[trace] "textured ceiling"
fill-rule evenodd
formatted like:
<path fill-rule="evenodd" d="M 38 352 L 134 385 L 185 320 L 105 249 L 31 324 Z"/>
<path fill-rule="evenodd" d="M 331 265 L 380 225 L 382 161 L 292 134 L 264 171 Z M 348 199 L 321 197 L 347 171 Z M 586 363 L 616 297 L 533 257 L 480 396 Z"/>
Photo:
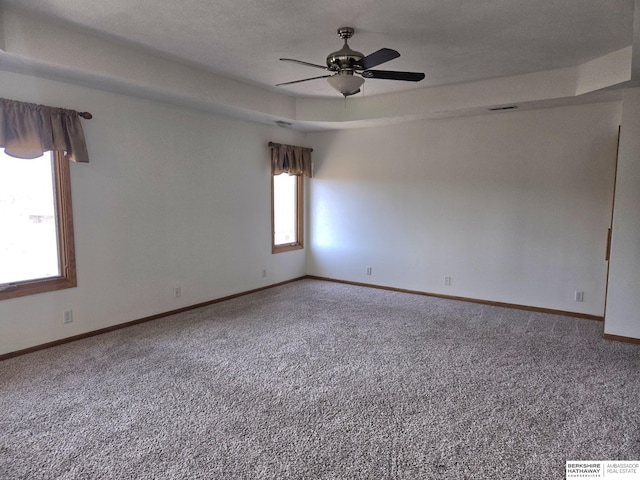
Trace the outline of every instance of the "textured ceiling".
<path fill-rule="evenodd" d="M 0 0 L 0 5 L 28 10 L 114 38 L 148 48 L 162 55 L 200 66 L 214 72 L 294 95 L 337 96 L 336 92 L 322 79 L 284 87 L 273 87 L 278 83 L 324 74 L 321 70 L 278 61 L 281 56 L 324 65 L 327 54 L 340 48 L 343 43 L 335 33 L 339 26 L 354 26 L 356 33 L 349 43 L 352 48 L 367 54 L 384 47 L 397 49 L 402 55 L 378 69 L 420 71 L 426 73 L 426 79 L 419 83 L 367 79 L 364 90 L 366 96 L 403 90 L 507 76 L 576 65 L 633 44 L 633 0 L 408 0 L 323 0 L 183 0 L 179 1 L 143 0 Z"/>

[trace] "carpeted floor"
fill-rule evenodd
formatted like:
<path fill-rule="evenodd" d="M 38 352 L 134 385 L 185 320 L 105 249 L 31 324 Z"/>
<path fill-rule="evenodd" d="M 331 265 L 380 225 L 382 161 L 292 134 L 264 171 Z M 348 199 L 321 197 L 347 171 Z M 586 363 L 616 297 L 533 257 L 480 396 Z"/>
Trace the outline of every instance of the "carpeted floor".
<path fill-rule="evenodd" d="M 601 322 L 481 305 L 312 280 L 303 280 L 196 310 L 0 362 L 0 479 L 17 479 L 563 479 L 566 460 L 640 460 L 640 346 L 601 340 Z"/>

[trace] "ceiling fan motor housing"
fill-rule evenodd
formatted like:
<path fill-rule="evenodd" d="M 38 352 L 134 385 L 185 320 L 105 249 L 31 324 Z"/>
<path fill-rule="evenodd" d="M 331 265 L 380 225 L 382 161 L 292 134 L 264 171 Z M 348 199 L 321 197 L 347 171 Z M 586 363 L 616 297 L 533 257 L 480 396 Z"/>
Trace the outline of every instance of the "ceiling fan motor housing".
<path fill-rule="evenodd" d="M 354 29 L 350 27 L 342 27 L 338 29 L 338 35 L 345 40 L 342 49 L 331 53 L 327 57 L 326 62 L 329 70 L 348 74 L 353 74 L 354 70 L 359 69 L 360 65 L 360 61 L 364 58 L 364 54 L 360 52 L 352 50 L 346 41 L 354 35 Z"/>

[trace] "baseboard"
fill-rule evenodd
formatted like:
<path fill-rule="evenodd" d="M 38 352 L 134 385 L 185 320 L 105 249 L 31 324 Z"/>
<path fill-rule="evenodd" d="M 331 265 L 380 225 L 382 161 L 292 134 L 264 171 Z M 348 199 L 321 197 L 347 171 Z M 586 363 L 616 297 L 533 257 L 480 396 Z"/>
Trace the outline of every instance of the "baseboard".
<path fill-rule="evenodd" d="M 111 326 L 61 339 L 8 353 L 0 354 L 0 361 L 26 354 L 95 336 L 147 322 L 176 314 L 222 302 L 228 300 L 269 289 L 304 279 L 307 276 L 303 276 L 289 280 L 250 290 L 192 305 L 169 311 L 153 315 Z"/>
<path fill-rule="evenodd" d="M 610 334 L 603 334 L 603 338 L 606 340 L 616 341 L 620 342 L 636 344 L 640 345 L 640 339 L 638 338 L 629 337 Z"/>
<path fill-rule="evenodd" d="M 474 303 L 536 312 L 566 316 L 598 321 L 603 321 L 605 317 L 579 313 L 552 309 L 500 302 L 472 298 L 440 294 L 399 288 L 351 281 L 335 279 L 312 275 L 307 275 L 306 278 L 320 280 L 379 289 L 398 292 L 427 296 Z"/>
<path fill-rule="evenodd" d="M 210 305 L 283 285 L 305 279 L 312 279 L 398 292 L 462 301 L 508 308 L 567 316 L 599 321 L 603 321 L 603 317 L 579 313 L 500 302 L 456 296 L 446 295 L 379 285 L 330 278 L 313 275 L 304 276 L 227 296 L 153 315 L 92 331 L 4 354 L 0 354 L 0 361 L 79 340 L 121 329 Z M 607 334 L 604 334 L 603 339 L 640 344 L 640 339 Z"/>

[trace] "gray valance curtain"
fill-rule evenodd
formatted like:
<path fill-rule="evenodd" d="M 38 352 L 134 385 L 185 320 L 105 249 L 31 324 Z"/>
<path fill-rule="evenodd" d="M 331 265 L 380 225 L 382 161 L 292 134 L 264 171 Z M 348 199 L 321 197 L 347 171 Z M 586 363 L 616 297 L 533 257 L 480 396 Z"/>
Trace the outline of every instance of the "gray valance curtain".
<path fill-rule="evenodd" d="M 79 113 L 75 111 L 22 102 L 0 98 L 0 147 L 4 148 L 6 154 L 19 158 L 36 158 L 48 151 L 63 151 L 67 159 L 77 162 L 89 162 L 89 157 L 82 127 L 80 122 Z"/>
<path fill-rule="evenodd" d="M 287 173 L 291 175 L 305 175 L 312 178 L 312 165 L 311 152 L 314 151 L 310 148 L 281 144 L 270 142 L 269 146 L 271 150 L 271 166 L 273 175 L 278 175 L 282 173 Z"/>

